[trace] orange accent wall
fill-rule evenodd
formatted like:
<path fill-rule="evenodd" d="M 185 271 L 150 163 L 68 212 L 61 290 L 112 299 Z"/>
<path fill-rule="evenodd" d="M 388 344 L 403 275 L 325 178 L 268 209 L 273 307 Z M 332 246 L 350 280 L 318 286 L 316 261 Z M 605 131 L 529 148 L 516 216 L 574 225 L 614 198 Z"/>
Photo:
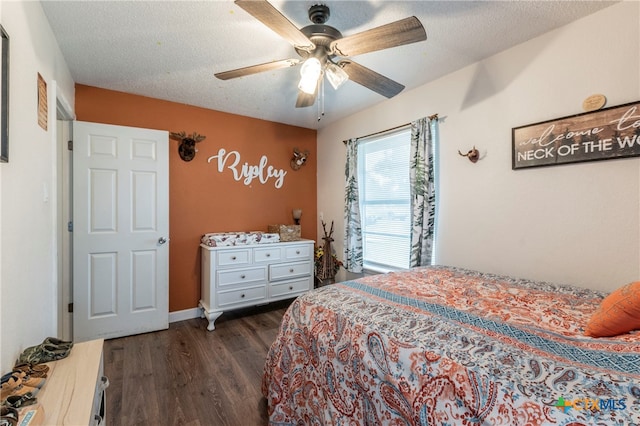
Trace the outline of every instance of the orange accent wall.
<path fill-rule="evenodd" d="M 200 297 L 200 270 L 199 243 L 201 235 L 208 232 L 246 231 L 266 231 L 269 224 L 293 224 L 292 209 L 302 208 L 302 237 L 316 240 L 317 195 L 316 190 L 316 131 L 182 104 L 76 84 L 75 105 L 77 119 L 81 121 L 191 133 L 196 132 L 207 137 L 197 145 L 198 152 L 192 161 L 186 163 L 178 156 L 178 141 L 169 139 L 170 246 L 169 267 L 169 310 L 173 312 L 196 307 Z M 239 170 L 242 164 L 258 165 L 263 155 L 267 157 L 269 165 L 286 171 L 282 188 L 276 189 L 273 177 L 263 184 L 256 178 L 248 185 L 234 179 L 232 171 L 228 169 L 218 173 L 217 160 L 207 161 L 209 157 L 216 155 L 222 147 L 227 151 L 237 151 L 240 155 Z M 299 171 L 291 170 L 290 163 L 294 147 L 311 152 L 307 162 Z"/>

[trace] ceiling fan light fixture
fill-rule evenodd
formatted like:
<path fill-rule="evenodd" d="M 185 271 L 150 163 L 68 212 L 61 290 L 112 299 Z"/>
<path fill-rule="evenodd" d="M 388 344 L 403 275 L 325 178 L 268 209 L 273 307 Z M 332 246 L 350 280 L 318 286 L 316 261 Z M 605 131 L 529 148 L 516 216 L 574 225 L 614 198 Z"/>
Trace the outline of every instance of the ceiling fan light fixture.
<path fill-rule="evenodd" d="M 235 0 L 235 4 L 290 43 L 301 59 L 284 59 L 214 74 L 218 79 L 226 80 L 297 65 L 301 65 L 296 104 L 296 108 L 310 107 L 319 100 L 319 105 L 324 103 L 324 73 L 336 91 L 345 81 L 350 80 L 387 98 L 391 98 L 401 92 L 405 87 L 399 83 L 351 60 L 350 57 L 427 40 L 426 32 L 418 18 L 413 16 L 376 27 L 343 37 L 340 31 L 326 23 L 330 15 L 329 6 L 314 3 L 309 9 L 309 18 L 312 24 L 299 29 L 267 0 Z"/>
<path fill-rule="evenodd" d="M 327 62 L 326 72 L 327 78 L 332 87 L 336 90 L 349 79 L 348 74 L 338 65 L 332 62 Z"/>
<path fill-rule="evenodd" d="M 298 87 L 300 90 L 308 94 L 312 94 L 315 93 L 318 81 L 322 71 L 322 67 L 320 62 L 317 58 L 313 57 L 306 60 L 303 64 L 300 70 L 301 78 Z"/>

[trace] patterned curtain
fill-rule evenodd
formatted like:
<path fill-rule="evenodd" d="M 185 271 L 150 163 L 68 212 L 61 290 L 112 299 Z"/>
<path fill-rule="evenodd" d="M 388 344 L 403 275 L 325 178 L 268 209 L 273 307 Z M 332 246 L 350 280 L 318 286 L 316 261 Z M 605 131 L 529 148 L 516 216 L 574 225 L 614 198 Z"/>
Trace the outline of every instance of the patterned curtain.
<path fill-rule="evenodd" d="M 363 270 L 363 253 L 361 223 L 360 215 L 358 185 L 357 154 L 358 148 L 357 139 L 354 138 L 347 141 L 347 156 L 345 170 L 345 197 L 344 220 L 345 225 L 344 248 L 343 256 L 345 269 L 353 273 L 361 273 Z"/>
<path fill-rule="evenodd" d="M 437 138 L 438 124 L 437 116 L 422 118 L 411 123 L 411 159 L 410 172 L 412 212 L 411 225 L 412 229 L 411 238 L 411 250 L 410 267 L 430 265 L 432 260 L 435 226 L 436 197 L 434 179 L 434 147 Z"/>

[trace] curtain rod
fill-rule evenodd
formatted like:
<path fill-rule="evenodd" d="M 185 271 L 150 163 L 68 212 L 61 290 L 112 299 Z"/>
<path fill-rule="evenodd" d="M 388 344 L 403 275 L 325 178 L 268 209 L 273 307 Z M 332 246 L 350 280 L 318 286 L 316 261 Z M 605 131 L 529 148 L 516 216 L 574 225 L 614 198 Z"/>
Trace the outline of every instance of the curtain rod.
<path fill-rule="evenodd" d="M 361 139 L 385 133 L 407 126 L 411 124 L 411 122 L 407 123 L 405 123 L 392 128 L 376 132 L 362 136 L 355 139 Z M 437 113 L 427 117 L 431 120 L 438 119 L 438 115 Z M 349 140 L 345 140 L 342 142 L 346 145 L 348 141 Z"/>

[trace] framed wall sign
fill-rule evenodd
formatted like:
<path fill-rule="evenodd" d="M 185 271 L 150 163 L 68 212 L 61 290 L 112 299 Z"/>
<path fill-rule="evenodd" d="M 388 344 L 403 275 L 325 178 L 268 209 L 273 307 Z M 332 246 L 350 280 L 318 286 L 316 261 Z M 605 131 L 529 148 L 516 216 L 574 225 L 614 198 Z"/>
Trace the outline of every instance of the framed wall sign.
<path fill-rule="evenodd" d="M 590 161 L 640 156 L 640 101 L 518 127 L 512 129 L 512 169 L 516 169 Z"/>
<path fill-rule="evenodd" d="M 9 116 L 9 37 L 2 26 L 0 24 L 0 35 L 1 39 L 0 48 L 1 49 L 0 54 L 0 162 L 8 162 L 9 126 L 8 120 Z"/>

